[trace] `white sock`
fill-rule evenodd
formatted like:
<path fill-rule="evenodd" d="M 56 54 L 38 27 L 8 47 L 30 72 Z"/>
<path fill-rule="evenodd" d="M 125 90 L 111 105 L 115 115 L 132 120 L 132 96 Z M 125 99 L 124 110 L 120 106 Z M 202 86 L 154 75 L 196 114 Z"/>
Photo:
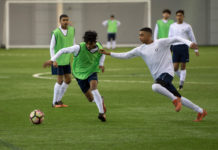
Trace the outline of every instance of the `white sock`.
<path fill-rule="evenodd" d="M 116 41 L 112 41 L 112 49 L 115 49 L 116 47 Z"/>
<path fill-rule="evenodd" d="M 202 113 L 203 113 L 203 109 L 197 105 L 191 102 L 191 101 L 184 97 L 181 97 L 181 103 L 185 106 L 191 109 L 192 109 L 197 112 Z"/>
<path fill-rule="evenodd" d="M 107 43 L 107 49 L 110 49 L 111 47 L 111 42 L 109 40 Z"/>
<path fill-rule="evenodd" d="M 69 85 L 64 82 L 63 82 L 60 88 L 60 93 L 57 101 L 60 102 L 58 101 L 62 101 L 61 100 Z"/>
<path fill-rule="evenodd" d="M 183 84 L 186 78 L 186 70 L 181 70 L 180 77 L 180 85 L 184 85 Z"/>
<path fill-rule="evenodd" d="M 54 88 L 54 93 L 53 100 L 53 104 L 55 104 L 55 101 L 56 103 L 60 94 L 60 91 L 61 85 L 56 82 Z"/>
<path fill-rule="evenodd" d="M 176 70 L 178 71 L 175 71 L 175 73 L 180 79 L 180 72 L 181 74 L 180 70 Z"/>
<path fill-rule="evenodd" d="M 92 95 L 93 93 L 94 100 L 99 110 L 99 113 L 104 113 L 103 105 L 102 98 L 98 90 L 96 89 L 97 90 L 92 90 Z"/>
<path fill-rule="evenodd" d="M 172 101 L 176 99 L 178 97 L 175 96 L 168 90 L 164 87 L 159 84 L 156 83 L 152 85 L 152 90 L 156 92 L 165 96 L 166 96 L 172 100 Z"/>

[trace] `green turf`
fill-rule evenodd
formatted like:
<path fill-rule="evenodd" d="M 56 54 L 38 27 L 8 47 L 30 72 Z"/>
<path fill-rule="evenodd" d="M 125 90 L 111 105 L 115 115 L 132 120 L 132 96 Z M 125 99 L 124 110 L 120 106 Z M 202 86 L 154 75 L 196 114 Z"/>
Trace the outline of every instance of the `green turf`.
<path fill-rule="evenodd" d="M 99 90 L 104 97 L 106 105 L 108 110 L 106 123 L 100 122 L 97 118 L 98 111 L 94 103 L 89 103 L 85 98 L 74 79 L 63 99 L 63 101 L 71 107 L 62 109 L 53 109 L 51 105 L 55 80 L 33 78 L 32 75 L 36 73 L 49 72 L 51 69 L 43 69 L 42 65 L 45 60 L 49 59 L 49 49 L 35 49 L 31 50 L 19 49 L 13 49 L 8 51 L 1 49 L 0 56 L 0 150 L 18 149 L 27 150 L 113 150 L 213 150 L 218 149 L 218 61 L 218 47 L 200 47 L 200 57 L 195 57 L 193 51 L 190 52 L 191 61 L 188 65 L 187 74 L 187 80 L 184 90 L 182 94 L 209 111 L 208 116 L 200 123 L 191 122 L 196 118 L 196 113 L 191 110 L 184 107 L 180 113 L 174 112 L 174 108 L 169 99 L 155 93 L 151 90 L 152 78 L 146 66 L 141 58 L 136 58 L 129 60 L 120 60 L 108 57 L 106 59 L 106 73 L 99 73 Z M 42 125 L 34 125 L 29 122 L 29 113 L 35 109 L 41 109 L 45 114 L 45 119 Z M 121 48 L 115 51 L 119 52 L 130 49 Z M 178 78 L 175 78 L 174 84 L 178 87 Z"/>

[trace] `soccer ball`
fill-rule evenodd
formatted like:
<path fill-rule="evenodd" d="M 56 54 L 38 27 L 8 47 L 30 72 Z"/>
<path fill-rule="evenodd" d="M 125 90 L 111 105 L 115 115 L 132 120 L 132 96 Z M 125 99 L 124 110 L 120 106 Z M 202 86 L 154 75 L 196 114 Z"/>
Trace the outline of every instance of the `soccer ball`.
<path fill-rule="evenodd" d="M 31 112 L 30 115 L 30 119 L 33 124 L 41 124 L 43 122 L 44 118 L 44 113 L 41 111 L 39 110 L 35 110 Z"/>

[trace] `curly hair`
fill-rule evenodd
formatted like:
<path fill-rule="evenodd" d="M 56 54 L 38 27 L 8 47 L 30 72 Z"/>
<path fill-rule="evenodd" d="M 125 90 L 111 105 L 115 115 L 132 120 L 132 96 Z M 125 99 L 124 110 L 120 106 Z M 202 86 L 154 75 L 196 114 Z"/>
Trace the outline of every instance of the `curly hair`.
<path fill-rule="evenodd" d="M 97 40 L 97 33 L 94 31 L 86 31 L 83 37 L 85 43 L 86 41 L 86 43 L 90 42 L 93 43 L 91 42 L 96 42 Z"/>

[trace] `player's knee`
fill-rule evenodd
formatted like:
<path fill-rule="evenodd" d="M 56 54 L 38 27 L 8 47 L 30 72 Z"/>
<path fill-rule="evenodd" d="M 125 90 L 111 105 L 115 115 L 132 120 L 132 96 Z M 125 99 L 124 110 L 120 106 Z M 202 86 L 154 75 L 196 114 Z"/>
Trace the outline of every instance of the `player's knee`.
<path fill-rule="evenodd" d="M 155 83 L 156 84 L 152 84 L 152 90 L 156 92 L 158 91 L 158 88 L 159 84 Z"/>
<path fill-rule="evenodd" d="M 70 84 L 71 83 L 71 79 L 69 79 L 65 81 L 66 84 Z"/>
<path fill-rule="evenodd" d="M 87 96 L 87 98 L 89 102 L 93 102 L 94 99 L 93 96 Z"/>
<path fill-rule="evenodd" d="M 57 83 L 61 85 L 63 82 L 63 80 L 57 80 Z"/>

